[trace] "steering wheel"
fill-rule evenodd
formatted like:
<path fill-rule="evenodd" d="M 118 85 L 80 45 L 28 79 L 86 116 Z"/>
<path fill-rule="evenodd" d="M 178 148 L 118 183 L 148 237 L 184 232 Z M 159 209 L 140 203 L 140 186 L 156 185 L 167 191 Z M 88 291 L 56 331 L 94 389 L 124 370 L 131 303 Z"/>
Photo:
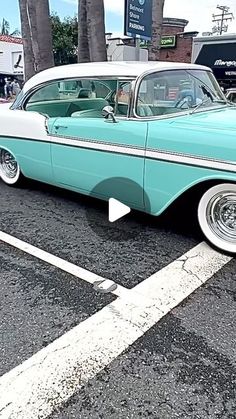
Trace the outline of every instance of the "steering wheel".
<path fill-rule="evenodd" d="M 193 97 L 191 95 L 187 95 L 182 98 L 181 98 L 175 103 L 174 107 L 177 108 L 183 109 L 183 106 L 186 105 L 187 105 L 187 108 L 191 108 L 192 107 L 194 103 L 193 102 Z"/>

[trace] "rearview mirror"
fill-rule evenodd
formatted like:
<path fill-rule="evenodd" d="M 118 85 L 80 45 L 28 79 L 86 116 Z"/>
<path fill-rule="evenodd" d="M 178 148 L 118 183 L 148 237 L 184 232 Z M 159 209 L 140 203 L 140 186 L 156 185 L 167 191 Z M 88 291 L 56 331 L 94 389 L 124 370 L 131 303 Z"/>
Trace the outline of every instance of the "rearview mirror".
<path fill-rule="evenodd" d="M 111 118 L 113 122 L 113 123 L 117 123 L 117 121 L 114 114 L 114 110 L 113 107 L 108 105 L 109 106 L 105 106 L 102 110 L 102 116 L 106 119 L 107 119 Z"/>

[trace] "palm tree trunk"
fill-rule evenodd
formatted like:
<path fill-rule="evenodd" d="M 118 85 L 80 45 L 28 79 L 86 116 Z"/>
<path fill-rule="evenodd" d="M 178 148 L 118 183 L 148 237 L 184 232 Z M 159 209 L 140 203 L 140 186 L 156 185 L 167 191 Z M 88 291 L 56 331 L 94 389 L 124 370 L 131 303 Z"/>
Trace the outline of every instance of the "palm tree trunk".
<path fill-rule="evenodd" d="M 79 0 L 78 5 L 78 26 L 79 24 L 78 31 L 78 62 L 89 62 L 90 60 L 89 45 L 88 41 L 87 20 L 87 15 L 86 0 Z"/>
<path fill-rule="evenodd" d="M 87 16 L 88 34 L 90 57 L 91 61 L 106 61 L 107 59 L 106 43 L 105 32 L 105 23 L 104 0 L 87 0 Z"/>
<path fill-rule="evenodd" d="M 21 28 L 24 48 L 25 70 L 25 80 L 26 80 L 36 73 L 45 69 L 53 66 L 54 62 L 52 46 L 52 35 L 51 22 L 49 16 L 49 7 L 48 0 L 42 0 L 35 2 L 35 0 L 19 0 L 20 13 L 21 19 Z"/>
<path fill-rule="evenodd" d="M 159 60 L 160 55 L 161 41 L 162 30 L 163 18 L 163 12 L 165 0 L 153 0 L 152 11 L 152 39 L 151 44 L 149 48 L 149 60 L 152 61 Z"/>
<path fill-rule="evenodd" d="M 36 73 L 35 66 L 32 44 L 31 33 L 31 32 L 29 24 L 27 0 L 19 0 L 20 17 L 21 21 L 21 31 L 23 40 L 24 54 L 24 77 L 26 81 L 32 76 Z"/>
<path fill-rule="evenodd" d="M 89 49 L 90 61 L 107 61 L 106 41 L 105 34 L 104 0 L 86 0 L 87 21 L 88 41 Z"/>
<path fill-rule="evenodd" d="M 35 3 L 36 21 L 37 41 L 39 49 L 40 58 L 39 62 L 38 71 L 42 71 L 43 70 L 54 66 L 54 61 L 52 41 L 52 29 L 50 17 L 49 0 L 31 0 Z"/>

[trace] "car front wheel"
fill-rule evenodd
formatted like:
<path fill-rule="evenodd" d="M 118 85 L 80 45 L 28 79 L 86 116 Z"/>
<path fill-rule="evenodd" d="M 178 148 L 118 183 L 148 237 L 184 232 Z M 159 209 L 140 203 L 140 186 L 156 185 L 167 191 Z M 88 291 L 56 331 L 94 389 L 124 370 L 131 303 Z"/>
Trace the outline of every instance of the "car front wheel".
<path fill-rule="evenodd" d="M 208 240 L 216 247 L 224 251 L 232 253 L 236 253 L 236 184 L 230 184 L 220 184 L 212 187 L 206 191 L 200 200 L 198 207 L 198 219 L 201 229 Z"/>
<path fill-rule="evenodd" d="M 15 159 L 15 158 L 9 151 L 2 149 L 0 149 L 0 177 L 3 181 L 5 183 L 9 185 L 17 185 L 20 183 L 21 179 L 21 174 L 19 165 Z"/>

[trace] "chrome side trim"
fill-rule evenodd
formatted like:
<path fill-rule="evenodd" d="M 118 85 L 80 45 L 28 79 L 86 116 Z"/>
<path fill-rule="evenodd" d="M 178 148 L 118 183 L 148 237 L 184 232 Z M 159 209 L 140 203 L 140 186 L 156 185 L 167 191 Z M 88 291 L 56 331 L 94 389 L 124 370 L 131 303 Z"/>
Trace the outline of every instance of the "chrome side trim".
<path fill-rule="evenodd" d="M 94 150 L 127 155 L 137 157 L 141 157 L 153 160 L 164 161 L 177 164 L 198 167 L 223 171 L 234 172 L 236 173 L 236 162 L 220 160 L 207 157 L 176 152 L 163 150 L 156 150 L 148 148 L 147 149 L 136 146 L 115 143 L 111 144 L 110 142 L 100 141 L 94 139 L 90 139 L 67 137 L 52 135 L 53 143 L 63 145 Z"/>
<path fill-rule="evenodd" d="M 163 151 L 160 150 L 156 151 L 148 149 L 146 151 L 146 158 L 178 164 L 204 168 L 223 171 L 234 172 L 236 173 L 236 162 L 227 161 L 215 159 L 213 159 L 206 157 L 188 155 L 188 154 Z"/>
<path fill-rule="evenodd" d="M 90 149 L 96 151 L 102 151 L 112 153 L 125 154 L 130 156 L 141 157 L 145 158 L 145 150 L 146 149 L 130 145 L 126 145 L 122 144 L 99 141 L 94 139 L 82 139 L 84 138 L 77 139 L 77 138 L 52 135 L 53 140 L 52 143 L 62 145 L 67 145 L 73 147 L 81 148 L 86 149 Z"/>
<path fill-rule="evenodd" d="M 177 164 L 181 165 L 185 165 L 213 170 L 224 171 L 234 173 L 236 173 L 236 161 L 221 160 L 203 156 L 171 151 L 147 148 L 133 145 L 129 145 L 96 140 L 97 139 L 89 139 L 56 135 L 51 134 L 46 137 L 41 139 L 37 138 L 31 138 L 21 137 L 17 140 L 23 140 L 34 141 L 65 146 L 104 152 L 120 154 L 134 157 L 143 158 Z M 5 138 L 11 139 L 13 137 L 3 136 Z"/>

